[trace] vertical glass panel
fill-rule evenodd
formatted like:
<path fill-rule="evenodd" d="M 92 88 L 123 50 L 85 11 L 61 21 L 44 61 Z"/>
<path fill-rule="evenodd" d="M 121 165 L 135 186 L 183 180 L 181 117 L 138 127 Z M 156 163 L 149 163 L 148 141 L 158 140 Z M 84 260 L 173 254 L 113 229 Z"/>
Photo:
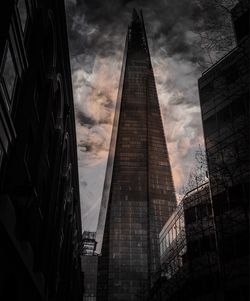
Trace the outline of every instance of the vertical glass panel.
<path fill-rule="evenodd" d="M 35 86 L 33 98 L 34 102 L 34 106 L 35 112 L 38 120 L 38 122 L 40 118 L 39 115 L 39 111 L 38 109 L 39 101 L 38 88 L 36 87 Z"/>
<path fill-rule="evenodd" d="M 28 14 L 27 13 L 27 8 L 25 0 L 19 0 L 17 5 L 20 19 L 23 32 L 25 31 L 25 30 L 27 19 Z"/>
<path fill-rule="evenodd" d="M 6 57 L 3 73 L 3 76 L 6 88 L 10 99 L 12 98 L 13 91 L 14 87 L 16 74 L 14 65 L 10 50 L 8 46 Z"/>
<path fill-rule="evenodd" d="M 0 147 L 0 167 L 1 169 L 1 165 L 3 156 L 3 150 L 1 144 Z"/>
<path fill-rule="evenodd" d="M 215 114 L 213 115 L 204 121 L 203 124 L 204 128 L 205 136 L 208 136 L 212 134 L 216 131 L 217 127 L 216 120 L 216 116 Z"/>

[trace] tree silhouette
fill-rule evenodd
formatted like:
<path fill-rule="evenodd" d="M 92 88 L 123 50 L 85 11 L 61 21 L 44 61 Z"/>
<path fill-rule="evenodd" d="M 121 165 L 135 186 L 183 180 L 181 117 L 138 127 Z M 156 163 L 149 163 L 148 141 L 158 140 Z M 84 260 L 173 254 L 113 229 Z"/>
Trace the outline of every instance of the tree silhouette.
<path fill-rule="evenodd" d="M 233 48 L 235 47 L 235 42 L 230 13 L 231 10 L 238 1 L 232 0 L 219 0 L 207 1 L 197 0 L 196 2 L 202 14 L 204 19 L 204 23 L 200 24 L 199 23 L 194 25 L 194 31 L 197 35 L 197 39 L 196 44 L 198 48 L 200 48 L 203 55 L 203 59 L 198 59 L 197 62 L 201 67 L 203 69 L 210 67 Z M 214 11 L 214 14 L 210 13 Z M 210 12 L 209 14 L 206 12 Z"/>

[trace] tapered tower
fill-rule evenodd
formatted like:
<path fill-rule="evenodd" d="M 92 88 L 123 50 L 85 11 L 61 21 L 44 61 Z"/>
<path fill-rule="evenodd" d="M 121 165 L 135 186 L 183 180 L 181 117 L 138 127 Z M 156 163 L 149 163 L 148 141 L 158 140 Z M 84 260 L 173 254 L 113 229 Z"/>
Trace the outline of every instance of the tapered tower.
<path fill-rule="evenodd" d="M 176 201 L 171 171 L 153 73 L 142 14 L 138 14 L 134 9 L 131 24 L 128 29 L 121 77 L 110 148 L 102 201 L 97 232 L 97 252 L 101 253 L 98 270 L 98 300 L 142 300 L 146 295 L 148 289 L 153 281 L 153 277 L 159 266 L 159 234 L 166 221 L 176 207 Z"/>

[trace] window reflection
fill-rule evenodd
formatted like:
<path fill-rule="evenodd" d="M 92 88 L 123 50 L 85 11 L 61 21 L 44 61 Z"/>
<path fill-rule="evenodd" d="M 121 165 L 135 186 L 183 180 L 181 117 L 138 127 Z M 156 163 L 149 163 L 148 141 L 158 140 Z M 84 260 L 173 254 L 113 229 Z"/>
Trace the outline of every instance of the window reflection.
<path fill-rule="evenodd" d="M 0 168 L 1 166 L 3 155 L 3 150 L 0 144 Z"/>
<path fill-rule="evenodd" d="M 3 77 L 6 88 L 10 99 L 12 98 L 13 91 L 15 82 L 16 74 L 14 65 L 10 50 L 8 46 L 6 57 L 3 73 Z"/>
<path fill-rule="evenodd" d="M 19 0 L 17 6 L 19 14 L 20 19 L 23 32 L 25 31 L 26 23 L 28 14 L 27 13 L 27 8 L 25 0 Z"/>

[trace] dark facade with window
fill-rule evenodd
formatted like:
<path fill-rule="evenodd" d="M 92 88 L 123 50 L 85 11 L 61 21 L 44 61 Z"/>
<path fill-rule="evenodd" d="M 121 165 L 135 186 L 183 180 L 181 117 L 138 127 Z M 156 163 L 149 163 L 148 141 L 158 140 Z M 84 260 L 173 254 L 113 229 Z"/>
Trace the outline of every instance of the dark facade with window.
<path fill-rule="evenodd" d="M 79 245 L 81 241 L 81 224 L 74 112 L 65 15 L 63 1 L 14 0 L 16 1 L 1 1 L 0 6 L 0 241 L 0 300 L 82 300 L 82 278 Z"/>
<path fill-rule="evenodd" d="M 143 20 L 134 10 L 133 19 L 128 31 L 116 111 L 114 122 L 108 163 L 96 239 L 97 243 L 97 251 L 101 252 L 98 265 L 98 283 L 97 300 L 143 300 L 147 294 L 150 287 L 153 282 L 153 276 L 160 264 L 159 255 L 159 244 L 158 235 L 166 220 L 172 213 L 176 206 L 176 202 L 170 166 L 161 117 L 154 78 Z"/>
<path fill-rule="evenodd" d="M 237 42 L 237 46 L 217 63 L 205 72 L 199 80 L 199 87 L 201 108 L 211 188 L 219 253 L 220 271 L 220 282 L 225 300 L 247 300 L 249 291 L 249 184 L 249 142 L 249 35 L 249 1 L 240 1 L 232 10 L 232 18 Z"/>
<path fill-rule="evenodd" d="M 172 215 L 164 226 L 159 236 L 160 240 L 161 258 L 161 266 L 156 275 L 157 280 L 151 290 L 148 300 L 153 301 L 161 301 L 165 300 L 174 301 L 194 301 L 221 300 L 221 290 L 218 284 L 219 276 L 219 270 L 217 246 L 210 191 L 208 183 L 205 183 L 186 194 Z"/>
<path fill-rule="evenodd" d="M 98 257 L 95 251 L 96 249 L 96 242 L 95 238 L 96 234 L 95 232 L 84 231 L 82 236 L 81 251 L 81 259 L 82 269 L 84 273 L 84 288 L 83 301 L 96 301 L 97 283 L 97 275 Z"/>

